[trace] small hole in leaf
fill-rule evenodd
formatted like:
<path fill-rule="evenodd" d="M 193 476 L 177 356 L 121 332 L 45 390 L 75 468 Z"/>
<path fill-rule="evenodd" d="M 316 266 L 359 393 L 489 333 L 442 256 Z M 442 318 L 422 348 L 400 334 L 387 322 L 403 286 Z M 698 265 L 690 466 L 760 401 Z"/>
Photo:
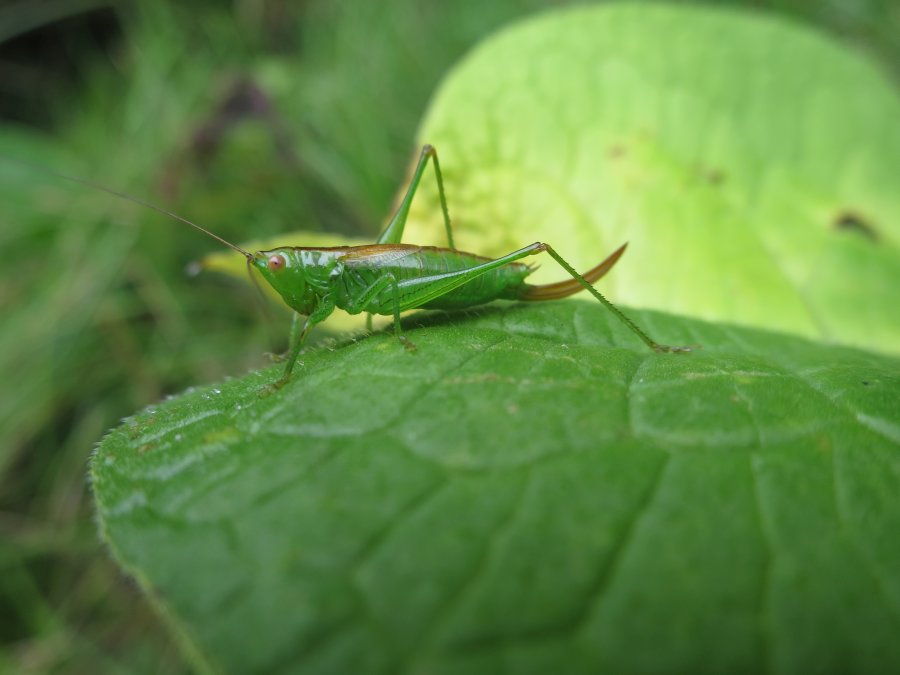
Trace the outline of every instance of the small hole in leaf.
<path fill-rule="evenodd" d="M 878 241 L 879 237 L 878 233 L 871 223 L 859 214 L 852 211 L 843 211 L 836 216 L 834 223 L 835 229 L 856 232 L 866 237 L 872 241 Z"/>

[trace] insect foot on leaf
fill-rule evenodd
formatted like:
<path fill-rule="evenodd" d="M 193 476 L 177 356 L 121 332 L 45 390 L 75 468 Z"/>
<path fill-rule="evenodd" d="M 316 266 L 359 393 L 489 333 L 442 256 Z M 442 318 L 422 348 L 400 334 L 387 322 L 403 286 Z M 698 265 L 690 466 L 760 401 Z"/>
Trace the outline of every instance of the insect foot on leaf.
<path fill-rule="evenodd" d="M 411 352 L 415 352 L 417 349 L 416 345 L 405 336 L 402 335 L 398 337 L 401 343 L 407 351 Z"/>

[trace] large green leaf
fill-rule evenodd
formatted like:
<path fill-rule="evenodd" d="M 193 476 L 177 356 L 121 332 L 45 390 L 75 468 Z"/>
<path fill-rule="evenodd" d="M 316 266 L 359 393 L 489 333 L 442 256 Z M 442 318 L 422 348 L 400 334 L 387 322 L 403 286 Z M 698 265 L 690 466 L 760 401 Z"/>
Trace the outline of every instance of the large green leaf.
<path fill-rule="evenodd" d="M 896 353 L 900 350 L 900 314 L 894 308 L 900 273 L 900 96 L 871 64 L 813 31 L 765 16 L 698 7 L 638 4 L 586 8 L 550 14 L 514 26 L 482 44 L 445 79 L 418 134 L 421 141 L 435 144 L 442 157 L 451 210 L 460 247 L 491 255 L 506 253 L 534 240 L 546 240 L 584 269 L 625 240 L 632 242 L 627 257 L 612 279 L 612 295 L 629 304 L 796 333 Z M 440 210 L 432 196 L 414 207 L 408 242 L 441 243 Z M 548 281 L 558 270 L 547 267 L 540 272 Z"/>
<path fill-rule="evenodd" d="M 467 315 L 431 314 L 405 322 L 419 351 L 411 356 L 388 333 L 309 352 L 288 387 L 264 396 L 277 368 L 190 392 L 129 419 L 102 442 L 91 468 L 102 531 L 119 559 L 158 603 L 202 667 L 233 672 L 385 673 L 610 672 L 882 672 L 900 669 L 900 504 L 900 363 L 894 358 L 775 333 L 646 311 L 632 313 L 659 341 L 704 345 L 690 355 L 654 355 L 595 302 L 487 308 Z M 612 277 L 612 299 L 895 351 L 900 322 L 889 305 L 898 282 L 897 99 L 870 67 L 808 32 L 768 20 L 701 9 L 640 5 L 564 12 L 523 24 L 487 42 L 448 79 L 423 127 L 422 138 L 439 145 L 461 247 L 494 254 L 543 238 L 585 268 L 626 237 L 634 244 Z M 426 190 L 405 240 L 436 244 L 441 230 Z M 545 279 L 562 277 L 555 265 L 545 265 Z"/>
<path fill-rule="evenodd" d="M 259 396 L 277 368 L 189 392 L 130 418 L 102 442 L 91 467 L 102 530 L 122 564 L 154 595 L 211 666 L 235 672 L 373 673 L 624 672 L 885 672 L 900 669 L 900 506 L 900 363 L 893 359 L 754 330 L 717 326 L 650 312 L 633 313 L 660 340 L 703 343 L 703 350 L 687 355 L 654 355 L 595 302 L 490 308 L 469 316 L 435 314 L 406 322 L 418 352 L 410 355 L 388 332 L 308 353 L 292 382 L 275 395 Z"/>

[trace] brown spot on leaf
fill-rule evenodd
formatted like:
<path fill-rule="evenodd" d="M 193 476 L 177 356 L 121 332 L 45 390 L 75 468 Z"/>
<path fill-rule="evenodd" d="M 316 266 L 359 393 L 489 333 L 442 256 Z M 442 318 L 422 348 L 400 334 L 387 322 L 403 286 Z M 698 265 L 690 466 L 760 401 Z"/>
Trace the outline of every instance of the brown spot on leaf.
<path fill-rule="evenodd" d="M 858 233 L 866 237 L 872 241 L 878 241 L 880 237 L 876 229 L 868 220 L 858 213 L 850 210 L 846 210 L 839 213 L 834 220 L 834 228 L 838 230 L 845 230 Z"/>

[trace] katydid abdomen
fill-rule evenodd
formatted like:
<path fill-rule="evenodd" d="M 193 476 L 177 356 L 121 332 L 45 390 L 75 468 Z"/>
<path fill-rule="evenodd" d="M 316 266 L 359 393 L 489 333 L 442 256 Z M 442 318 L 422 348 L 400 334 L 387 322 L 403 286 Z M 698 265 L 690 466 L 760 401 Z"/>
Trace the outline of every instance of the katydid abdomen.
<path fill-rule="evenodd" d="M 335 289 L 335 304 L 343 309 L 390 315 L 394 310 L 394 288 L 390 283 L 361 308 L 353 300 L 386 276 L 393 276 L 397 283 L 396 293 L 402 309 L 422 308 L 445 309 L 459 309 L 487 303 L 499 299 L 515 299 L 532 269 L 529 265 L 515 262 L 491 269 L 467 280 L 459 274 L 490 262 L 490 258 L 451 249 L 398 244 L 366 246 L 349 252 L 341 261 L 343 272 Z M 444 292 L 434 298 L 435 290 L 440 287 Z"/>

